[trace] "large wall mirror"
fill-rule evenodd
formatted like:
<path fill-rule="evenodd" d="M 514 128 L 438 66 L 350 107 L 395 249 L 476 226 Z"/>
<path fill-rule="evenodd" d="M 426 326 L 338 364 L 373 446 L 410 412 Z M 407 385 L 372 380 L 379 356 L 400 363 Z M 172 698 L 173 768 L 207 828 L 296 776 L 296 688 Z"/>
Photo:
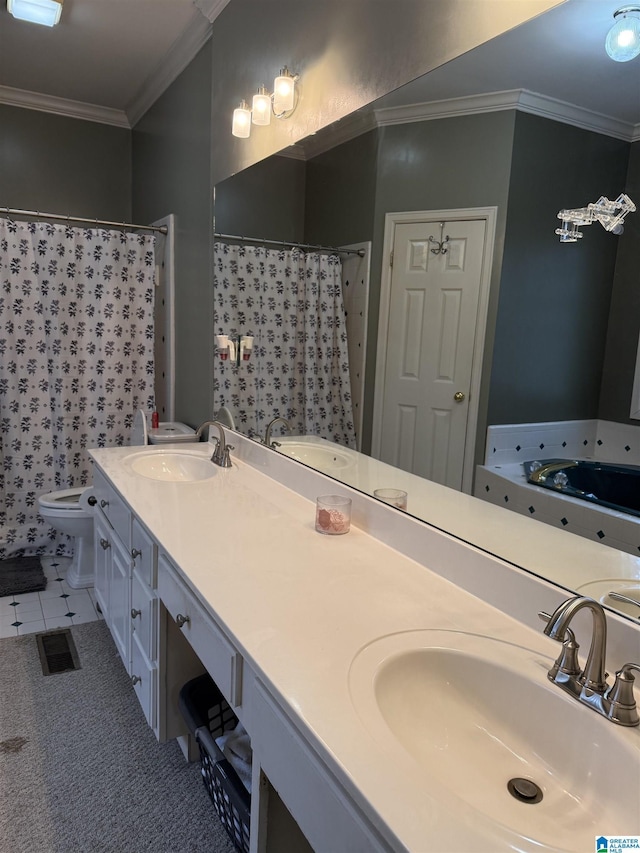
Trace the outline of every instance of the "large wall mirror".
<path fill-rule="evenodd" d="M 288 417 L 297 382 L 318 382 L 319 362 L 334 359 L 332 379 L 320 380 L 316 411 L 294 423 L 293 433 L 319 434 L 338 445 L 374 456 L 388 466 L 386 480 L 351 480 L 337 450 L 332 464 L 320 449 L 298 458 L 363 490 L 398 485 L 390 472 L 400 470 L 472 494 L 475 467 L 484 462 L 487 428 L 492 425 L 593 421 L 613 422 L 631 430 L 630 407 L 640 321 L 637 269 L 640 258 L 640 213 L 627 218 L 624 235 L 615 236 L 594 224 L 577 244 L 561 245 L 555 233 L 558 210 L 625 193 L 640 202 L 640 98 L 637 62 L 613 63 L 604 52 L 604 42 L 617 2 L 573 0 L 474 50 L 302 142 L 227 179 L 215 188 L 215 334 L 232 336 L 240 346 L 234 362 L 219 352 L 215 359 L 215 406 L 228 408 L 238 430 L 260 440 L 273 417 Z M 427 420 L 400 414 L 393 376 L 420 374 L 417 354 L 431 346 L 449 403 L 433 405 L 442 416 L 427 440 Z M 470 316 L 460 289 L 439 284 L 439 308 L 425 304 L 426 295 L 401 281 L 404 263 L 437 276 L 474 267 L 478 289 Z M 317 310 L 308 332 L 331 340 L 331 354 L 311 352 L 299 379 L 281 370 L 290 338 L 301 325 L 304 302 Z M 286 289 L 290 278 L 341 281 L 341 300 Z M 292 244 L 342 249 L 342 253 L 322 252 L 313 270 L 290 268 Z M 409 498 L 408 511 L 466 540 L 472 537 L 449 515 L 436 516 Z M 572 586 L 552 559 L 537 555 L 518 564 L 566 587 Z M 514 559 L 498 545 L 499 532 L 476 533 L 471 541 L 504 558 Z M 627 556 L 625 572 L 640 586 L 637 557 Z M 449 375 L 464 355 L 470 367 L 463 380 Z M 405 287 L 400 309 L 393 302 L 396 287 Z M 281 282 L 272 293 L 262 277 Z M 352 371 L 348 381 L 341 371 L 345 358 Z M 349 406 L 338 391 L 349 385 Z M 583 41 L 566 46 L 566 33 Z M 273 439 L 283 433 L 281 422 L 273 427 Z M 425 445 L 436 448 L 431 455 L 419 452 Z M 455 440 L 458 449 L 441 452 Z M 341 259 L 338 274 L 331 257 Z"/>

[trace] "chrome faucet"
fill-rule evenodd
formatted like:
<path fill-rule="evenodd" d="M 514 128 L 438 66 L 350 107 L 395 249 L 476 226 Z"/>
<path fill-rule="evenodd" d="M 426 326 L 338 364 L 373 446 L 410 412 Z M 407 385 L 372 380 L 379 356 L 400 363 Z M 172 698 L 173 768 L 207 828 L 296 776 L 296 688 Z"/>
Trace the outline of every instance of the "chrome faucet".
<path fill-rule="evenodd" d="M 212 421 L 206 421 L 197 428 L 195 436 L 199 439 L 206 428 L 210 426 L 214 426 L 218 429 L 219 435 L 216 440 L 216 446 L 210 460 L 216 465 L 227 468 L 231 467 L 230 452 L 235 447 L 226 444 L 223 425 L 213 419 Z"/>
<path fill-rule="evenodd" d="M 616 682 L 611 688 L 607 682 L 605 668 L 607 628 L 605 611 L 597 601 L 585 596 L 575 596 L 562 603 L 548 619 L 544 633 L 563 644 L 562 652 L 548 673 L 548 678 L 579 701 L 587 705 L 613 722 L 627 726 L 639 725 L 639 719 L 633 694 L 634 679 L 631 670 L 640 670 L 638 664 L 626 664 L 616 674 Z M 591 643 L 584 670 L 580 670 L 577 657 L 578 646 L 569 625 L 576 613 L 585 608 L 591 610 L 593 622 Z M 548 614 L 540 614 L 544 620 Z"/>
<path fill-rule="evenodd" d="M 278 442 L 272 441 L 271 436 L 272 429 L 278 422 L 282 422 L 289 433 L 291 433 L 291 424 L 283 417 L 277 416 L 268 423 L 266 429 L 264 443 L 267 447 L 276 448 L 280 446 Z"/>

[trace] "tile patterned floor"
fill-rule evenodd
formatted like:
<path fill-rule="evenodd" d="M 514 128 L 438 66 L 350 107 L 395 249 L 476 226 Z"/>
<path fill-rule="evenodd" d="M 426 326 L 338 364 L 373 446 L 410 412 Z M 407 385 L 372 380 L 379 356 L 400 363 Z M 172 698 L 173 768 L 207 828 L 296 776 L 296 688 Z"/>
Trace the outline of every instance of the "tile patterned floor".
<path fill-rule="evenodd" d="M 102 618 L 95 608 L 96 601 L 93 588 L 83 589 L 73 589 L 66 584 L 66 574 L 71 558 L 55 557 L 42 557 L 41 561 L 48 583 L 44 591 L 0 597 L 0 638 L 10 637 L 80 624 Z"/>

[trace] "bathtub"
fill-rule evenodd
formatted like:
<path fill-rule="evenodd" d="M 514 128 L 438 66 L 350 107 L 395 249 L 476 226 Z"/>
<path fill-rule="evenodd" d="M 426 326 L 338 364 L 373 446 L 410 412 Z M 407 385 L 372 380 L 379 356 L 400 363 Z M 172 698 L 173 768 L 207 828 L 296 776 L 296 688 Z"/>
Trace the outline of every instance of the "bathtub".
<path fill-rule="evenodd" d="M 549 459 L 541 461 L 533 461 L 522 463 L 528 483 L 551 490 L 557 493 L 582 500 L 640 518 L 640 467 L 596 461 Z"/>

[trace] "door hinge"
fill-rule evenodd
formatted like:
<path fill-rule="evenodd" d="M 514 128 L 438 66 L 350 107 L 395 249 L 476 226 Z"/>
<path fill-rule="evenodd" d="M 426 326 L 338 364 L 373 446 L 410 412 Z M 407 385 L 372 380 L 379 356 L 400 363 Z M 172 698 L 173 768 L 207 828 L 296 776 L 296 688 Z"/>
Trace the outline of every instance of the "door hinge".
<path fill-rule="evenodd" d="M 390 267 L 393 267 L 394 253 L 393 249 L 390 253 L 389 259 L 389 263 Z"/>

